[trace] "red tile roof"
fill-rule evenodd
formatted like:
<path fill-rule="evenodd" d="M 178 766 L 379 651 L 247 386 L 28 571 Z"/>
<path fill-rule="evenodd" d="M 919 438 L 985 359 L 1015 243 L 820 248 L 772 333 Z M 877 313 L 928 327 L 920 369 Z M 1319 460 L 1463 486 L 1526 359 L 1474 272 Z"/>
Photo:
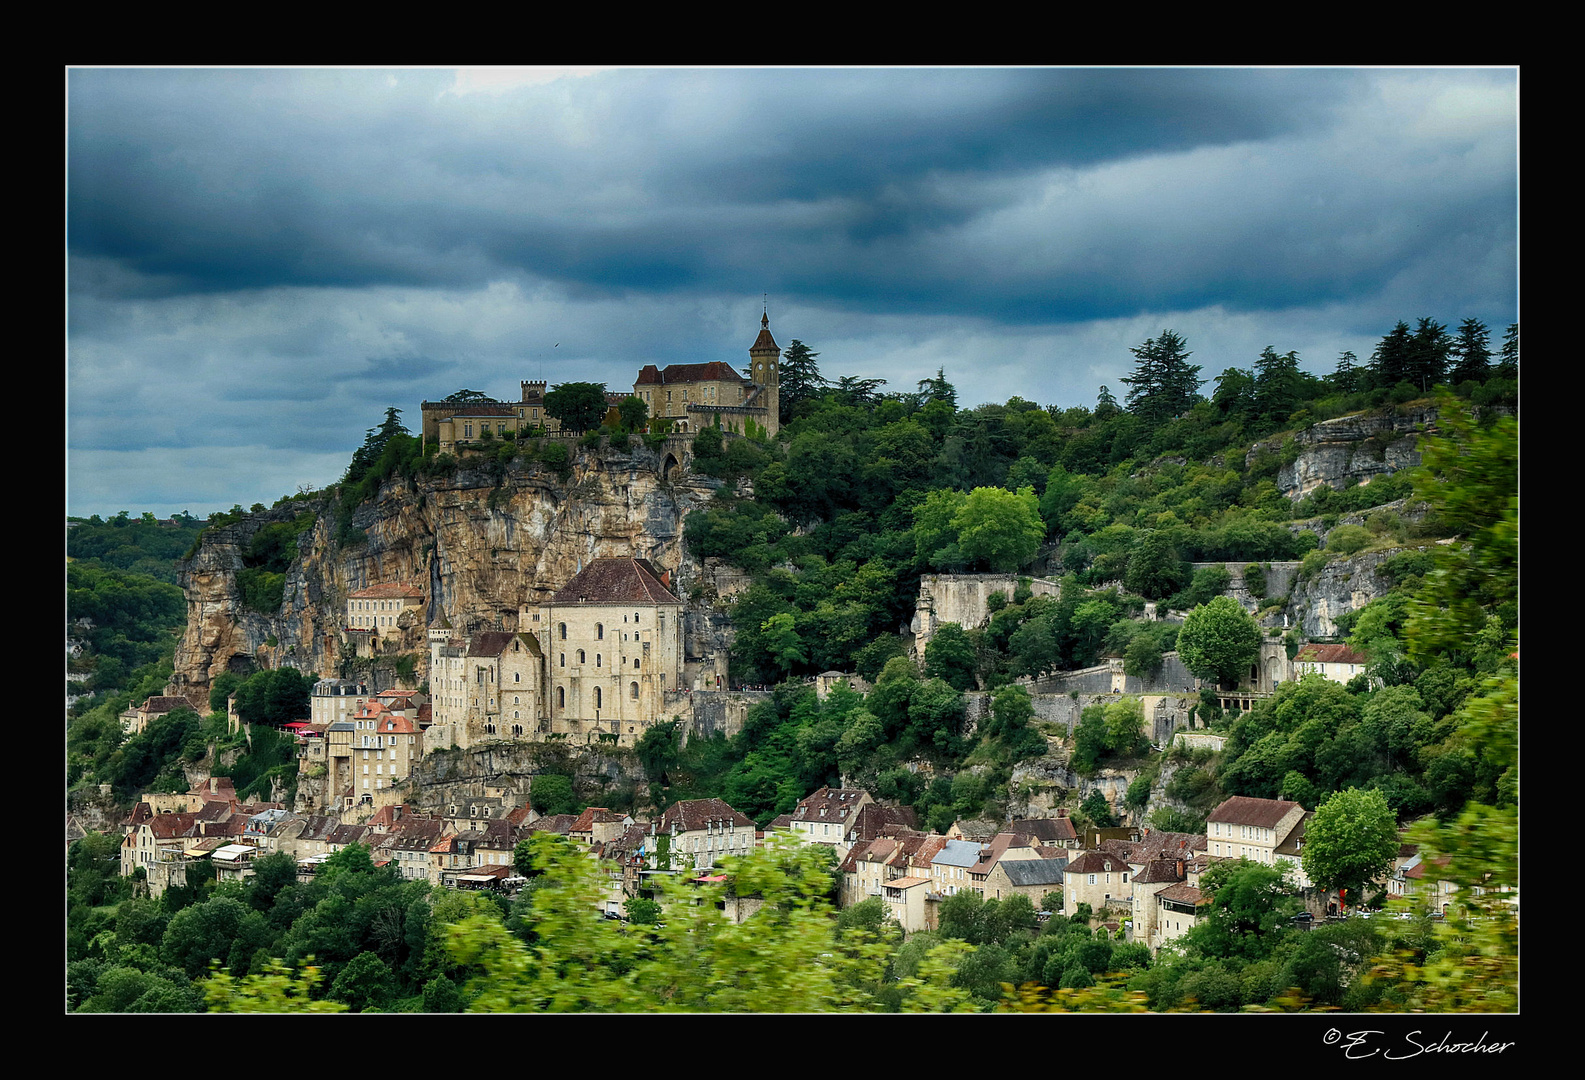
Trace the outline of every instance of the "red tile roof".
<path fill-rule="evenodd" d="M 350 593 L 348 599 L 423 599 L 423 591 L 417 587 L 397 582 L 372 585 Z"/>
<path fill-rule="evenodd" d="M 672 364 L 661 370 L 652 364 L 643 366 L 634 385 L 668 385 L 714 381 L 747 381 L 738 370 L 725 362 L 714 361 L 705 363 L 681 364 Z"/>
<path fill-rule="evenodd" d="M 754 828 L 753 821 L 718 798 L 678 802 L 666 810 L 657 826 L 657 831 L 669 831 L 675 822 L 679 832 L 703 831 L 710 823 L 723 822 L 741 827 Z"/>
<path fill-rule="evenodd" d="M 1300 649 L 1293 659 L 1297 662 L 1309 662 L 1365 665 L 1369 663 L 1369 657 L 1352 649 L 1347 644 L 1309 644 Z"/>

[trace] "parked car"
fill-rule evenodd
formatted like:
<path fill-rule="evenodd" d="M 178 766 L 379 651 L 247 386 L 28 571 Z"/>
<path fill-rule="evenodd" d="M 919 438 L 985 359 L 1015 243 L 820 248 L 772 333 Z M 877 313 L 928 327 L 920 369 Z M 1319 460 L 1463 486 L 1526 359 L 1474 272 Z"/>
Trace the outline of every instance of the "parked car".
<path fill-rule="evenodd" d="M 1297 914 L 1291 917 L 1291 921 L 1295 923 L 1302 923 L 1306 924 L 1311 923 L 1314 919 L 1313 913 L 1306 911 Z"/>

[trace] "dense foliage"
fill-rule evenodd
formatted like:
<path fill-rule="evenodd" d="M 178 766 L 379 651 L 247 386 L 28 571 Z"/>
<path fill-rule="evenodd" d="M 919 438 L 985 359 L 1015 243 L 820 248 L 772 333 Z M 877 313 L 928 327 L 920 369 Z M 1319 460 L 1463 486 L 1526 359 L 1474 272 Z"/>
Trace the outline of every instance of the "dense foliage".
<path fill-rule="evenodd" d="M 1066 747 L 1081 776 L 1110 763 L 1138 763 L 1143 783 L 1129 788 L 1125 808 L 1162 828 L 1203 827 L 1203 813 L 1231 793 L 1295 799 L 1310 808 L 1337 807 L 1343 849 L 1424 818 L 1411 834 L 1469 894 L 1472 915 L 1356 922 L 1301 931 L 1288 920 L 1294 902 L 1267 867 L 1229 864 L 1206 882 L 1212 916 L 1154 962 L 1138 947 L 1099 938 L 1083 919 L 1040 922 L 1024 904 L 966 895 L 943 905 L 939 929 L 904 940 L 863 904 L 837 919 L 810 898 L 830 890 L 784 854 L 758 855 L 745 880 L 778 899 L 766 919 L 786 953 L 759 954 L 714 923 L 714 906 L 658 896 L 646 932 L 601 923 L 584 892 L 593 887 L 589 862 L 548 848 L 528 852 L 544 879 L 511 912 L 487 897 L 433 894 L 349 855 L 335 870 L 300 886 L 281 869 L 238 890 L 173 889 L 163 905 L 131 898 L 94 838 L 76 845 L 69 916 L 73 1007 L 336 1002 L 348 1008 L 995 1008 L 1007 987 L 1028 984 L 1019 1008 L 1512 1007 L 1517 965 L 1511 913 L 1471 892 L 1517 883 L 1517 327 L 1494 365 L 1485 326 L 1467 319 L 1456 338 L 1428 319 L 1389 332 L 1366 364 L 1349 353 L 1326 378 L 1269 345 L 1248 369 L 1226 368 L 1205 398 L 1186 341 L 1170 330 L 1136 348 L 1125 405 L 1104 387 L 1094 409 L 1043 407 L 1019 398 L 963 410 L 943 372 L 909 392 L 883 392 L 880 380 L 825 379 L 800 341 L 798 391 L 776 440 L 705 430 L 694 440 L 697 471 L 726 480 L 709 508 L 688 515 L 686 544 L 749 575 L 749 586 L 720 604 L 733 618 L 732 672 L 739 683 L 774 685 L 735 736 L 682 740 L 667 724 L 651 729 L 638 746 L 651 802 L 719 796 L 762 824 L 823 783 L 859 786 L 914 807 L 922 828 L 1002 815 L 1013 766 L 1050 749 L 1019 680 L 1122 656 L 1131 674 L 1156 670 L 1175 647 L 1186 661 L 1233 682 L 1248 659 L 1249 639 L 1226 662 L 1212 655 L 1234 632 L 1212 622 L 1236 562 L 1258 598 L 1269 597 L 1265 563 L 1303 559 L 1303 574 L 1362 549 L 1386 554 L 1377 573 L 1392 591 L 1341 623 L 1373 665 L 1348 687 L 1314 677 L 1225 717 L 1208 696 L 1198 714 L 1228 737 L 1222 752 L 1151 753 L 1137 699 L 1090 706 Z M 1316 420 L 1421 401 L 1440 384 L 1437 428 L 1421 440 L 1425 467 L 1291 502 L 1276 487 L 1278 469 L 1297 453 L 1291 434 Z M 107 697 L 68 730 L 74 779 L 105 778 L 122 794 L 174 781 L 182 755 L 200 754 L 220 737 L 213 719 L 177 712 L 135 740 L 122 740 Z M 924 572 L 994 569 L 1016 575 L 983 627 L 942 626 L 919 665 L 906 658 L 905 632 Z M 351 512 L 389 476 L 459 467 L 444 454 L 424 460 L 391 409 L 349 468 L 337 501 L 338 537 L 356 543 Z M 302 514 L 259 531 L 250 557 L 260 604 L 280 606 L 267 575 L 290 559 Z M 572 453 L 528 438 L 465 450 L 500 478 L 513 461 L 541 462 L 566 480 Z M 874 685 L 818 698 L 799 681 L 819 671 L 856 671 Z M 584 804 L 573 778 L 536 785 L 536 797 L 568 813 Z M 990 709 L 975 729 L 966 724 L 965 690 L 992 691 Z M 271 702 L 273 688 L 249 679 L 237 701 Z M 265 756 L 247 768 L 253 791 L 278 767 Z M 1399 502 L 1411 494 L 1433 513 L 1412 525 Z M 1189 618 L 1145 623 L 1147 600 Z M 216 962 L 224 975 L 205 993 L 192 981 Z M 675 974 L 686 964 L 713 974 L 685 987 Z M 1028 577 L 1060 578 L 1060 593 L 1034 592 Z M 1100 824 L 1114 809 L 1101 801 L 1080 815 Z"/>

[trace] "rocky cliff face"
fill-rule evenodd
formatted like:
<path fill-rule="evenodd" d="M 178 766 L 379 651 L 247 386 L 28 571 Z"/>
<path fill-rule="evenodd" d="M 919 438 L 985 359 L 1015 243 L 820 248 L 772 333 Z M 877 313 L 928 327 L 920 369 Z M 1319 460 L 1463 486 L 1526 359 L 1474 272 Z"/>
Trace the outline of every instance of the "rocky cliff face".
<path fill-rule="evenodd" d="M 1435 426 L 1436 408 L 1420 407 L 1346 416 L 1317 423 L 1292 436 L 1298 454 L 1294 462 L 1282 464 L 1275 483 L 1288 498 L 1297 500 L 1324 484 L 1340 490 L 1351 482 L 1368 482 L 1374 477 L 1419 465 L 1418 433 Z M 1247 458 L 1251 465 L 1259 453 L 1281 452 L 1281 445 L 1271 440 L 1253 445 Z"/>
<path fill-rule="evenodd" d="M 513 462 L 498 485 L 483 467 L 464 467 L 448 477 L 388 481 L 377 499 L 357 509 L 351 523 L 367 540 L 347 547 L 337 544 L 332 500 L 309 505 L 319 518 L 299 540 L 298 553 L 288 572 L 282 611 L 267 615 L 244 609 L 236 578 L 248 543 L 264 525 L 303 513 L 301 501 L 206 533 L 197 552 L 180 570 L 188 605 L 188 626 L 176 652 L 172 691 L 198 700 L 222 671 L 291 664 L 302 670 L 334 675 L 350 649 L 341 636 L 348 593 L 370 585 L 397 582 L 419 585 L 426 593 L 425 615 L 404 625 L 400 650 L 419 653 L 423 672 L 426 628 L 447 621 L 457 632 L 516 627 L 520 608 L 539 603 L 594 557 L 628 555 L 645 558 L 674 573 L 673 588 L 686 596 L 690 569 L 682 558 L 682 523 L 687 513 L 707 500 L 717 483 L 676 466 L 687 457 L 686 445 L 668 443 L 655 452 L 638 446 L 575 450 L 574 472 L 565 483 L 541 464 Z"/>
<path fill-rule="evenodd" d="M 1292 587 L 1287 610 L 1298 633 L 1308 639 L 1339 637 L 1340 631 L 1336 619 L 1342 615 L 1360 608 L 1389 592 L 1392 585 L 1376 573 L 1382 563 L 1406 548 L 1366 552 L 1329 561 L 1311 577 L 1298 577 Z"/>

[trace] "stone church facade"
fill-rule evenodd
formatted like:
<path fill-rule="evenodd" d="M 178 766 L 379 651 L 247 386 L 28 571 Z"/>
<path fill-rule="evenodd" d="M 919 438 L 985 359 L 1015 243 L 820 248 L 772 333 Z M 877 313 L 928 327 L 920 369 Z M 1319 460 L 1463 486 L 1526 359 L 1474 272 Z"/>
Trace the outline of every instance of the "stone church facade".
<path fill-rule="evenodd" d="M 621 557 L 594 559 L 543 604 L 520 611 L 518 631 L 484 631 L 463 639 L 443 629 L 430 632 L 430 688 L 433 723 L 425 741 L 432 748 L 467 747 L 495 739 L 562 740 L 583 744 L 604 741 L 630 747 L 653 724 L 669 717 L 668 701 L 683 691 L 683 602 L 669 587 L 669 575 L 645 560 Z"/>

